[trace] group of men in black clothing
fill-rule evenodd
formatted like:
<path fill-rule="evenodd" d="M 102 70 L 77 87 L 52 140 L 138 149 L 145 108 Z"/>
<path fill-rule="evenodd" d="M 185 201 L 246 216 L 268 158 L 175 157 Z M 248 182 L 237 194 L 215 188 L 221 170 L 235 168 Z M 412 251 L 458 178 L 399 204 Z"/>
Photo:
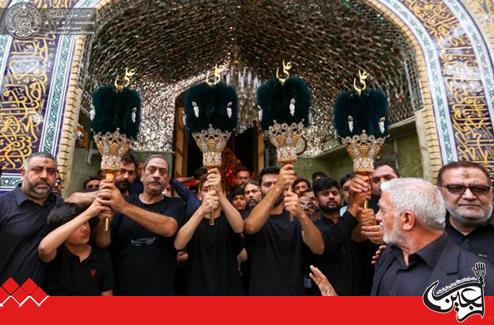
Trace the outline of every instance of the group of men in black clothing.
<path fill-rule="evenodd" d="M 153 154 L 143 163 L 141 177 L 136 180 L 137 163 L 131 159 L 124 159 L 115 181 L 100 180 L 98 191 L 71 194 L 65 201 L 52 191 L 56 177 L 57 162 L 53 156 L 43 152 L 34 154 L 26 160 L 22 169 L 22 182 L 19 187 L 0 197 L 0 284 L 11 278 L 21 284 L 30 277 L 52 295 L 175 295 L 293 295 L 316 294 L 363 295 L 419 295 L 436 279 L 444 286 L 471 274 L 472 262 L 481 261 L 487 264 L 486 293 L 494 291 L 491 273 L 494 260 L 494 222 L 491 216 L 493 196 L 490 175 L 481 165 L 468 162 L 451 163 L 440 169 L 437 186 L 420 179 L 400 179 L 397 169 L 390 163 L 378 163 L 372 176 L 352 175 L 342 184 L 323 176 L 312 183 L 299 181 L 292 165 L 265 168 L 259 174 L 258 181 L 242 180 L 246 204 L 239 210 L 228 198 L 217 169 L 210 170 L 199 182 L 197 194 L 192 194 L 178 184 L 178 191 L 184 200 L 162 194 L 169 183 L 169 165 L 165 157 Z M 312 190 L 316 209 L 310 213 L 300 205 L 300 196 Z M 348 191 L 344 210 L 341 187 Z M 248 264 L 247 271 L 239 272 L 240 262 Z M 369 209 L 363 209 L 365 200 L 369 202 Z M 108 218 L 110 229 L 104 229 Z M 308 280 L 309 273 L 315 283 Z"/>

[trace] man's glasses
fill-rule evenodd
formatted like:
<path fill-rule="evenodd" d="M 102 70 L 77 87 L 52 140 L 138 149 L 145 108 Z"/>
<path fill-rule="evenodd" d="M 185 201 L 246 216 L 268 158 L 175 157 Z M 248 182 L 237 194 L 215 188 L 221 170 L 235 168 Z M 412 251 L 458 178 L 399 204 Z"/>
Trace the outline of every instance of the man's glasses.
<path fill-rule="evenodd" d="M 485 185 L 469 185 L 469 186 L 462 184 L 449 184 L 447 185 L 442 185 L 452 194 L 462 194 L 466 191 L 467 187 L 474 195 L 486 195 L 490 192 L 491 186 Z"/>

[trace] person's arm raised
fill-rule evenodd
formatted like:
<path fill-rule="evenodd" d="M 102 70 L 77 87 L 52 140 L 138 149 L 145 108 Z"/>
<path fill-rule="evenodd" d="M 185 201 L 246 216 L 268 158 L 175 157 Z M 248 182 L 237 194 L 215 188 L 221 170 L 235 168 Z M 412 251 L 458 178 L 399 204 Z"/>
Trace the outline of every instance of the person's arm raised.
<path fill-rule="evenodd" d="M 253 209 L 245 221 L 244 230 L 246 234 L 253 234 L 259 232 L 267 221 L 275 204 L 281 195 L 283 195 L 285 189 L 289 187 L 296 179 L 295 172 L 291 164 L 287 164 L 281 168 L 278 178 L 276 182 L 267 194 Z"/>
<path fill-rule="evenodd" d="M 297 218 L 301 226 L 302 232 L 302 238 L 304 242 L 310 249 L 313 253 L 319 255 L 323 254 L 325 246 L 324 245 L 324 241 L 320 231 L 319 230 L 305 213 L 300 205 L 298 195 L 290 190 L 288 190 L 284 199 L 285 208 L 289 213 Z"/>
<path fill-rule="evenodd" d="M 178 224 L 174 218 L 168 216 L 143 209 L 127 202 L 119 191 L 112 182 L 105 182 L 103 179 L 98 196 L 105 205 L 110 207 L 115 211 L 121 213 L 150 231 L 165 237 L 172 237 L 177 232 Z"/>
<path fill-rule="evenodd" d="M 208 176 L 206 184 L 212 188 L 216 192 L 219 199 L 219 204 L 227 219 L 235 233 L 242 233 L 244 228 L 244 222 L 241 216 L 239 211 L 231 204 L 222 188 L 221 183 L 221 176 L 217 168 L 208 171 Z"/>
<path fill-rule="evenodd" d="M 80 226 L 84 225 L 87 221 L 96 216 L 106 207 L 100 204 L 98 200 L 94 200 L 90 207 L 73 219 L 52 231 L 42 239 L 38 247 L 38 257 L 45 263 L 52 261 L 56 256 L 58 247 L 64 243 Z"/>
<path fill-rule="evenodd" d="M 214 191 L 210 191 L 205 194 L 201 206 L 197 209 L 187 222 L 182 226 L 178 232 L 174 242 L 174 245 L 177 250 L 183 250 L 191 239 L 195 231 L 204 217 L 207 215 L 211 215 L 212 211 L 218 208 L 219 204 L 219 200 L 218 197 Z"/>

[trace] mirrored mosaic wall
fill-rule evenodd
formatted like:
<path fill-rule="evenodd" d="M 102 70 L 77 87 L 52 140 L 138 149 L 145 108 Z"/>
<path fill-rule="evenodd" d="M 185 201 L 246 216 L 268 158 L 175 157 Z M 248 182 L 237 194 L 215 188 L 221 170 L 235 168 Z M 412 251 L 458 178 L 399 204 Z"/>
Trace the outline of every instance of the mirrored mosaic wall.
<path fill-rule="evenodd" d="M 90 104 L 90 94 L 99 85 L 111 82 L 128 67 L 137 69 L 137 78 L 132 85 L 140 91 L 143 102 L 143 119 L 141 137 L 137 146 L 140 150 L 159 151 L 173 151 L 173 139 L 176 99 L 192 85 L 203 80 L 206 72 L 216 64 L 227 64 L 234 74 L 240 72 L 246 81 L 243 91 L 249 92 L 247 81 L 262 81 L 273 77 L 277 67 L 281 67 L 282 60 L 293 62 L 292 72 L 306 79 L 312 91 L 311 126 L 307 131 L 308 147 L 307 156 L 314 156 L 337 146 L 331 120 L 333 102 L 338 93 L 351 88 L 359 69 L 366 70 L 370 75 L 370 86 L 382 89 L 389 97 L 391 122 L 395 123 L 413 116 L 414 111 L 423 107 L 414 53 L 396 27 L 382 17 L 378 12 L 359 1 L 256 1 L 252 0 L 236 1 L 137 1 L 123 0 L 102 9 L 98 33 L 89 40 L 79 83 L 84 90 L 82 110 L 87 114 Z M 245 96 L 245 107 L 241 107 L 245 119 L 256 115 L 255 107 L 250 101 L 252 96 Z M 239 78 L 229 78 L 239 87 Z"/>

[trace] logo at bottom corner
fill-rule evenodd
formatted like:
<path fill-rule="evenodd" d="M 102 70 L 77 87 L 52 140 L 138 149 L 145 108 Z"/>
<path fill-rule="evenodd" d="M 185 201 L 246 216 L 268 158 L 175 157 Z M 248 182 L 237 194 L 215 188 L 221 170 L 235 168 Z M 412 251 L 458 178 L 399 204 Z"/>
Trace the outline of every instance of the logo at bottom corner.
<path fill-rule="evenodd" d="M 432 283 L 425 291 L 423 295 L 423 301 L 426 306 L 433 311 L 440 313 L 449 313 L 453 308 L 456 312 L 456 318 L 458 322 L 462 322 L 469 317 L 473 315 L 478 314 L 483 318 L 485 310 L 484 297 L 484 278 L 486 274 L 485 264 L 478 262 L 472 269 L 476 277 L 469 277 L 461 279 L 447 286 L 436 291 L 439 281 Z"/>
<path fill-rule="evenodd" d="M 7 281 L 0 286 L 0 308 L 5 306 L 9 303 L 16 304 L 21 308 L 26 302 L 31 301 L 36 305 L 40 307 L 43 302 L 49 297 L 32 279 L 28 279 L 20 286 L 13 278 L 9 278 Z"/>

